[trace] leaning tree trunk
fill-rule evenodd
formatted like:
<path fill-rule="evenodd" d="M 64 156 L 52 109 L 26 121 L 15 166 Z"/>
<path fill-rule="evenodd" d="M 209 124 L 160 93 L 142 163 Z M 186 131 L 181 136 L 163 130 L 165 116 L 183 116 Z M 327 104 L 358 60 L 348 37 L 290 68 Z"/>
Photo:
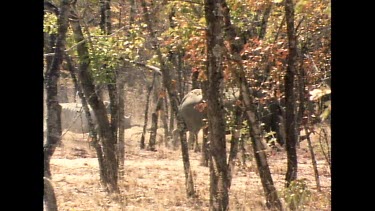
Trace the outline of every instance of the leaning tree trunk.
<path fill-rule="evenodd" d="M 221 8 L 222 0 L 205 0 L 205 16 L 207 24 L 207 53 L 208 85 L 207 96 L 208 106 L 207 111 L 208 117 L 210 149 L 211 161 L 209 165 L 210 167 L 210 210 L 228 210 L 229 202 L 229 191 L 228 168 L 226 160 L 225 122 L 224 115 L 223 103 L 221 99 L 220 87 L 223 77 L 223 68 L 222 61 L 224 48 L 222 26 Z"/>
<path fill-rule="evenodd" d="M 52 184 L 50 184 L 51 175 L 50 166 L 50 160 L 55 150 L 57 145 L 61 140 L 62 129 L 61 128 L 61 106 L 59 105 L 57 93 L 57 84 L 59 76 L 59 70 L 62 62 L 68 24 L 69 0 L 61 0 L 60 13 L 57 21 L 58 29 L 58 33 L 55 47 L 54 56 L 52 60 L 51 65 L 46 68 L 45 78 L 47 113 L 47 135 L 46 142 L 43 147 L 44 149 L 44 179 L 45 183 L 44 194 L 44 199 L 45 205 L 47 209 L 53 211 L 57 210 L 56 198 L 54 194 L 54 190 Z"/>
<path fill-rule="evenodd" d="M 180 135 L 181 148 L 184 167 L 186 191 L 188 197 L 192 197 L 195 196 L 194 184 L 193 183 L 193 178 L 190 166 L 189 156 L 187 143 L 186 136 L 186 126 L 182 118 L 178 113 L 178 106 L 180 103 L 177 93 L 176 89 L 172 86 L 170 73 L 166 66 L 164 62 L 165 61 L 163 57 L 157 41 L 157 38 L 154 31 L 153 32 L 152 24 L 147 7 L 145 0 L 141 0 L 141 6 L 143 10 L 144 19 L 147 25 L 147 29 L 150 34 L 151 38 L 151 43 L 157 55 L 158 60 L 160 64 L 160 69 L 162 73 L 162 81 L 163 85 L 167 90 L 173 112 L 177 119 L 177 125 Z"/>
<path fill-rule="evenodd" d="M 82 89 L 79 84 L 75 73 L 79 71 L 74 67 L 72 60 L 66 52 L 65 54 L 65 59 L 67 63 L 68 69 L 71 75 L 72 80 L 76 90 L 77 90 L 79 98 L 82 104 L 82 106 L 86 116 L 89 128 L 89 138 L 91 139 L 91 143 L 90 143 L 94 148 L 97 154 L 98 161 L 100 172 L 100 178 L 104 178 L 104 161 L 102 150 L 100 144 L 97 142 L 99 142 L 93 118 L 91 116 L 91 112 L 90 112 L 86 98 L 83 93 Z"/>
<path fill-rule="evenodd" d="M 265 148 L 260 140 L 262 139 L 261 132 L 257 111 L 253 104 L 252 91 L 245 76 L 246 76 L 242 62 L 240 52 L 243 47 L 243 43 L 236 40 L 237 34 L 232 24 L 231 25 L 230 11 L 225 1 L 222 3 L 223 8 L 223 12 L 226 36 L 225 35 L 226 40 L 230 42 L 231 48 L 231 59 L 238 65 L 237 71 L 234 75 L 236 80 L 240 87 L 243 99 L 245 110 L 245 116 L 249 123 L 250 135 L 254 152 L 254 156 L 256 161 L 261 181 L 265 194 L 267 207 L 273 210 L 283 210 L 280 199 L 279 198 L 275 186 L 274 186 L 272 177 L 264 150 Z"/>
<path fill-rule="evenodd" d="M 297 180 L 297 162 L 296 143 L 297 139 L 296 134 L 295 101 L 294 90 L 295 64 L 297 55 L 297 39 L 295 34 L 294 21 L 294 4 L 292 0 L 285 0 L 285 12 L 287 28 L 288 46 L 287 68 L 285 78 L 285 90 L 286 112 L 286 140 L 287 162 L 286 185 L 288 187 L 292 181 Z"/>
<path fill-rule="evenodd" d="M 243 113 L 240 107 L 236 105 L 234 113 L 234 126 L 231 131 L 232 136 L 231 139 L 230 144 L 230 150 L 229 155 L 228 162 L 229 188 L 231 185 L 232 178 L 233 176 L 233 172 L 235 165 L 235 160 L 237 156 L 238 152 L 239 144 L 241 136 L 242 118 L 242 113 Z M 240 99 L 238 100 L 242 101 L 242 94 L 240 94 Z"/>
<path fill-rule="evenodd" d="M 82 31 L 79 20 L 72 17 L 70 21 L 74 36 L 74 38 L 77 44 L 77 51 L 79 59 L 79 69 L 77 75 L 87 100 L 92 108 L 94 113 L 96 117 L 99 131 L 99 136 L 101 137 L 101 141 L 103 145 L 102 148 L 104 156 L 104 168 L 105 166 L 103 177 L 101 180 L 109 192 L 118 192 L 118 165 L 115 146 L 116 144 L 116 140 L 112 132 L 112 129 L 108 119 L 106 109 L 103 102 L 96 93 L 93 79 L 89 71 L 89 64 L 90 62 L 88 49 Z"/>

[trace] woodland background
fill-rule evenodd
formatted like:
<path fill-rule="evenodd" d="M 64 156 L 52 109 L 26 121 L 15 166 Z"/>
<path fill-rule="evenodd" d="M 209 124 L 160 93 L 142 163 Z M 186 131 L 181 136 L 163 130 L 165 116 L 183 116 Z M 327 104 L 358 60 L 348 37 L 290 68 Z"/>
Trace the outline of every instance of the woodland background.
<path fill-rule="evenodd" d="M 320 0 L 249 1 L 215 0 L 195 1 L 141 0 L 82 0 L 74 1 L 44 1 L 44 109 L 45 119 L 44 156 L 44 204 L 46 210 L 274 210 L 330 210 L 330 146 L 331 17 L 330 1 Z M 188 150 L 183 121 L 178 117 L 178 106 L 184 95 L 194 88 L 202 88 L 207 99 L 210 151 L 208 161 L 202 165 L 201 153 Z M 263 133 L 258 115 L 261 107 L 275 101 L 282 105 L 285 113 L 286 143 L 279 152 L 264 144 L 264 137 L 272 134 Z M 90 122 L 90 133 L 74 133 L 61 127 L 61 103 L 81 103 L 83 108 L 82 116 Z M 222 110 L 221 94 L 223 89 L 229 87 L 239 88 L 243 97 L 242 104 L 244 120 L 226 120 Z M 251 135 L 244 142 L 243 149 L 238 148 L 239 140 L 234 140 L 224 130 L 229 127 Z M 131 128 L 125 128 L 123 117 L 131 115 Z M 179 143 L 173 142 L 173 129 L 179 130 Z M 236 147 L 239 153 L 232 157 L 229 150 Z M 93 110 L 97 123 L 91 119 L 89 109 Z M 112 102 L 109 110 L 105 108 L 105 101 Z M 153 115 L 157 116 L 156 123 L 152 124 Z M 201 134 L 198 142 L 204 143 Z"/>

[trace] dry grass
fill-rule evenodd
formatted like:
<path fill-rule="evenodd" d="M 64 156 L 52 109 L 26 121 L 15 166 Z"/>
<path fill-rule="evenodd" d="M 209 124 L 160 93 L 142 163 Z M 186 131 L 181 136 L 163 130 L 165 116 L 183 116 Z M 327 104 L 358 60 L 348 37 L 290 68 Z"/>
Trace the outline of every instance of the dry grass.
<path fill-rule="evenodd" d="M 199 165 L 200 154 L 190 151 L 191 166 L 193 171 L 195 187 L 197 194 L 197 198 L 187 199 L 185 189 L 185 180 L 182 159 L 180 150 L 174 151 L 165 147 L 164 144 L 159 144 L 157 153 L 138 149 L 141 127 L 134 127 L 126 131 L 126 145 L 125 174 L 119 183 L 121 191 L 120 195 L 108 195 L 101 187 L 99 183 L 98 163 L 93 149 L 89 147 L 85 137 L 81 134 L 67 133 L 63 139 L 63 145 L 57 149 L 51 161 L 53 179 L 59 210 L 67 210 L 71 211 L 86 210 L 100 211 L 105 210 L 120 210 L 133 211 L 148 210 L 152 211 L 163 210 L 209 210 L 209 169 Z M 245 166 L 236 166 L 230 192 L 230 210 L 266 210 L 264 203 L 263 189 L 256 168 L 254 161 L 248 161 Z M 298 179 L 306 179 L 308 191 L 312 194 L 304 204 L 304 208 L 299 210 L 330 210 L 331 181 L 329 168 L 323 156 L 318 156 L 318 164 L 322 192 L 317 192 L 311 161 L 305 142 L 298 151 L 299 167 Z M 277 189 L 281 194 L 283 190 L 286 167 L 286 152 L 269 153 L 269 162 L 274 182 Z M 160 142 L 162 136 L 158 136 Z"/>

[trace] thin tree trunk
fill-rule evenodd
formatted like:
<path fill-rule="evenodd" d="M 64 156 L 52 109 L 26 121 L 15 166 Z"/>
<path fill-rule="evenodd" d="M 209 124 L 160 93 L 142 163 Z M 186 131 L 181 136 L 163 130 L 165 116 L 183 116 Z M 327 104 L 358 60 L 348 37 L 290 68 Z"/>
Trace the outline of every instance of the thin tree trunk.
<path fill-rule="evenodd" d="M 159 97 L 156 104 L 155 112 L 152 113 L 152 120 L 150 136 L 148 148 L 148 150 L 152 151 L 156 151 L 155 144 L 156 146 L 156 139 L 158 126 L 159 112 L 161 109 L 163 105 L 163 99 L 160 95 Z"/>
<path fill-rule="evenodd" d="M 72 80 L 81 102 L 88 122 L 89 128 L 89 136 L 91 140 L 91 146 L 93 146 L 96 151 L 99 165 L 100 173 L 100 178 L 105 178 L 104 174 L 104 161 L 102 149 L 99 143 L 98 142 L 98 138 L 93 118 L 91 116 L 91 112 L 90 112 L 86 98 L 83 93 L 81 86 L 80 86 L 76 77 L 76 72 L 78 71 L 73 65 L 72 59 L 70 58 L 68 54 L 65 53 L 65 59 L 67 63 L 69 72 L 70 72 Z"/>
<path fill-rule="evenodd" d="M 161 119 L 163 124 L 164 132 L 164 139 L 163 139 L 165 143 L 164 143 L 166 147 L 167 147 L 170 141 L 171 134 L 170 133 L 168 126 L 168 101 L 166 96 L 164 96 L 163 99 L 163 105 L 161 111 Z"/>
<path fill-rule="evenodd" d="M 145 138 L 147 126 L 148 120 L 148 115 L 150 102 L 151 94 L 153 88 L 155 83 L 156 77 L 157 77 L 155 72 L 154 71 L 152 82 L 150 86 L 148 88 L 146 100 L 145 115 L 143 130 L 141 137 L 140 144 L 140 149 L 144 149 L 145 147 Z"/>
<path fill-rule="evenodd" d="M 319 177 L 319 172 L 317 166 L 317 164 L 314 151 L 313 148 L 310 137 L 310 133 L 305 124 L 304 128 L 306 136 L 307 141 L 308 143 L 308 147 L 310 152 L 312 164 L 314 172 L 314 173 L 317 189 L 320 193 L 321 189 Z"/>
<path fill-rule="evenodd" d="M 46 142 L 43 147 L 44 155 L 44 182 L 45 186 L 44 191 L 44 201 L 47 211 L 57 211 L 57 205 L 53 187 L 49 180 L 51 179 L 50 160 L 58 144 L 60 143 L 62 131 L 61 124 L 61 107 L 58 100 L 57 84 L 60 72 L 59 72 L 63 59 L 63 53 L 65 46 L 66 38 L 66 34 L 68 26 L 69 0 L 61 0 L 60 10 L 57 22 L 58 30 L 55 47 L 54 56 L 49 67 L 47 66 L 45 75 L 45 79 L 47 112 L 47 135 Z"/>
<path fill-rule="evenodd" d="M 177 145 L 178 144 L 174 142 L 174 134 L 173 134 L 175 123 L 175 117 L 173 112 L 173 108 L 171 107 L 169 107 L 169 129 L 171 136 L 173 140 L 173 144 L 172 144 L 174 149 L 175 149 Z M 170 101 L 169 99 L 169 103 L 170 105 Z"/>
<path fill-rule="evenodd" d="M 209 140 L 209 134 L 208 121 L 206 118 L 205 123 L 205 125 L 203 129 L 202 149 L 201 165 L 208 167 L 210 157 L 211 157 L 210 153 Z M 206 80 L 201 82 L 202 97 L 203 99 L 207 99 L 208 81 L 209 80 Z"/>
<path fill-rule="evenodd" d="M 120 177 L 124 176 L 125 148 L 125 116 L 125 91 L 124 93 L 125 80 L 123 74 L 119 74 L 117 78 L 117 82 L 118 98 L 117 96 L 118 102 L 118 126 L 119 130 L 118 135 L 118 144 L 117 153 L 119 164 L 119 173 Z"/>
<path fill-rule="evenodd" d="M 57 84 L 60 72 L 59 73 L 60 68 L 63 58 L 63 51 L 64 51 L 67 27 L 69 1 L 63 0 L 61 4 L 60 14 L 58 18 L 58 34 L 56 42 L 54 56 L 51 62 L 50 68 L 48 66 L 45 75 L 45 82 L 47 93 L 46 99 L 47 103 L 47 142 L 44 147 L 44 156 L 45 164 L 44 168 L 46 177 L 49 178 L 51 177 L 49 161 L 54 152 L 57 145 L 61 140 L 61 106 L 59 105 L 57 91 Z"/>
<path fill-rule="evenodd" d="M 297 179 L 297 165 L 296 140 L 297 140 L 296 133 L 295 103 L 294 88 L 295 65 L 297 54 L 297 40 L 295 35 L 294 22 L 294 5 L 292 0 L 285 0 L 285 11 L 287 30 L 288 43 L 288 47 L 287 68 L 285 78 L 285 90 L 286 112 L 286 140 L 287 162 L 286 187 L 290 187 L 289 186 L 291 182 Z"/>
<path fill-rule="evenodd" d="M 100 25 L 101 31 L 108 35 L 109 34 L 111 33 L 112 29 L 111 23 L 111 19 L 110 0 L 101 0 L 99 1 L 100 5 Z"/>
<path fill-rule="evenodd" d="M 210 156 L 208 140 L 208 131 L 209 131 L 207 126 L 203 126 L 205 127 L 201 130 L 203 130 L 202 147 L 202 153 L 200 165 L 207 167 L 208 167 L 209 160 Z"/>
<path fill-rule="evenodd" d="M 93 79 L 89 71 L 89 62 L 90 62 L 88 50 L 82 31 L 79 20 L 71 18 L 70 23 L 72 27 L 73 32 L 76 43 L 81 43 L 77 45 L 77 49 L 79 60 L 79 70 L 77 75 L 82 87 L 84 93 L 87 98 L 87 100 L 92 108 L 97 120 L 99 131 L 99 135 L 101 139 L 103 145 L 104 163 L 105 171 L 104 178 L 101 178 L 106 187 L 109 192 L 118 192 L 118 164 L 117 160 L 115 147 L 116 143 L 116 139 L 113 135 L 111 127 L 108 119 L 106 110 L 104 104 L 96 93 L 94 84 Z"/>
<path fill-rule="evenodd" d="M 261 40 L 265 37 L 268 21 L 268 20 L 270 16 L 273 3 L 274 2 L 269 2 L 268 5 L 264 11 L 262 18 L 261 25 L 261 27 L 259 31 L 259 39 Z"/>
<path fill-rule="evenodd" d="M 157 112 L 153 112 L 151 116 L 152 121 L 151 126 L 151 130 L 150 135 L 148 148 L 147 149 L 151 151 L 156 151 L 155 144 L 156 146 L 156 139 L 158 123 L 158 116 Z"/>
<path fill-rule="evenodd" d="M 149 31 L 151 38 L 151 43 L 156 53 L 161 68 L 163 85 L 166 89 L 170 100 L 172 109 L 174 114 L 177 118 L 177 122 L 178 130 L 180 134 L 181 147 L 184 167 L 186 191 L 189 198 L 195 196 L 195 192 L 194 187 L 193 178 L 191 170 L 190 165 L 188 150 L 186 136 L 186 126 L 181 116 L 178 115 L 178 105 L 181 104 L 177 94 L 177 90 L 171 85 L 171 78 L 170 73 L 165 64 L 163 56 L 158 44 L 156 35 L 152 28 L 152 24 L 147 7 L 145 0 L 141 0 L 141 6 L 143 10 L 144 19 L 147 25 L 147 30 Z"/>
<path fill-rule="evenodd" d="M 260 126 L 259 121 L 256 117 L 257 117 L 256 109 L 252 103 L 251 94 L 250 95 L 249 85 L 243 75 L 245 73 L 241 70 L 242 76 L 237 76 L 243 92 L 243 96 L 244 102 L 246 109 L 246 117 L 249 123 L 250 135 L 252 143 L 255 158 L 263 187 L 266 197 L 266 204 L 269 209 L 274 210 L 283 210 L 280 200 L 278 197 L 276 189 L 274 185 L 269 166 L 267 162 L 267 158 L 265 152 L 265 148 L 260 140 L 262 139 Z"/>
<path fill-rule="evenodd" d="M 235 160 L 237 156 L 239 143 L 241 136 L 241 131 L 242 123 L 241 125 L 242 117 L 242 111 L 240 107 L 238 106 L 236 106 L 234 113 L 234 125 L 235 125 L 232 129 L 231 133 L 232 135 L 230 143 L 231 143 L 230 151 L 228 161 L 229 188 L 231 186 L 232 176 L 233 176 L 233 172 L 235 165 Z M 242 100 L 241 98 L 238 100 Z"/>

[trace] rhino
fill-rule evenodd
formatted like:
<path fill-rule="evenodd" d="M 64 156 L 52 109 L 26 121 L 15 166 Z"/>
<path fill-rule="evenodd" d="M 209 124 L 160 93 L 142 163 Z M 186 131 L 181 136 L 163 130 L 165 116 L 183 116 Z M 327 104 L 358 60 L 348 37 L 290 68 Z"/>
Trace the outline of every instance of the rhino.
<path fill-rule="evenodd" d="M 79 133 L 88 133 L 89 131 L 89 127 L 88 122 L 83 109 L 82 104 L 76 103 L 60 103 L 61 107 L 62 107 L 61 114 L 61 124 L 62 130 L 67 129 L 72 132 Z M 125 120 L 125 129 L 130 128 L 131 126 L 131 115 L 127 116 L 124 116 Z M 96 122 L 96 118 L 94 113 L 92 109 L 90 108 L 89 107 L 91 116 L 94 121 L 95 124 Z M 107 110 L 109 109 L 109 105 L 108 102 L 104 102 L 105 105 Z"/>
<path fill-rule="evenodd" d="M 200 104 L 204 102 L 201 89 L 194 89 L 187 93 L 184 97 L 181 102 L 179 108 L 179 113 L 184 121 L 189 134 L 188 141 L 192 147 L 193 142 L 197 140 L 197 136 L 200 130 L 204 125 L 204 121 L 207 117 L 207 114 L 205 110 L 200 108 Z M 285 141 L 284 121 L 282 108 L 277 102 L 273 102 L 259 109 L 259 118 L 262 123 L 263 129 L 265 133 L 270 133 L 268 132 L 274 131 L 276 135 L 275 136 L 277 142 L 282 146 L 284 145 Z M 227 111 L 233 110 L 235 106 L 235 102 L 239 97 L 239 88 L 233 88 L 224 92 L 224 97 L 223 102 L 224 106 Z M 267 140 L 271 140 L 270 138 L 266 138 Z"/>

